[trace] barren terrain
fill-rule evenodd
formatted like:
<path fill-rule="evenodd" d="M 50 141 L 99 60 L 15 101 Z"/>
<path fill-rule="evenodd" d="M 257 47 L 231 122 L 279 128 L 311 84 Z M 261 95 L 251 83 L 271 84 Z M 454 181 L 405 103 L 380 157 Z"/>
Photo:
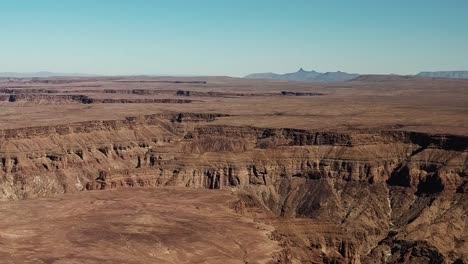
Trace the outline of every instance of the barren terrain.
<path fill-rule="evenodd" d="M 362 76 L 355 80 L 341 83 L 325 84 L 212 77 L 181 78 L 143 77 L 58 78 L 0 79 L 0 193 L 2 218 L 0 222 L 0 262 L 61 263 L 413 263 L 468 263 L 468 247 L 468 80 L 388 76 Z"/>
<path fill-rule="evenodd" d="M 1 263 L 225 263 L 266 262 L 271 260 L 271 252 L 279 251 L 278 244 L 267 237 L 272 228 L 235 213 L 231 208 L 235 196 L 227 192 L 218 191 L 182 190 L 176 188 L 144 189 L 136 188 L 58 196 L 54 198 L 12 202 L 0 204 L 2 215 L 0 222 L 0 237 L 2 244 L 0 255 Z"/>
<path fill-rule="evenodd" d="M 89 120 L 123 119 L 128 116 L 157 113 L 166 111 L 187 112 L 211 112 L 228 114 L 233 116 L 217 121 L 221 124 L 250 125 L 269 127 L 287 127 L 330 130 L 354 128 L 399 129 L 429 132 L 452 133 L 466 135 L 468 131 L 467 117 L 468 81 L 464 80 L 414 78 L 396 78 L 377 76 L 364 76 L 355 81 L 331 84 L 300 83 L 262 80 L 247 80 L 224 77 L 170 78 L 147 78 L 140 77 L 91 79 L 87 78 L 67 79 L 59 78 L 47 81 L 15 80 L 0 82 L 0 91 L 5 99 L 0 103 L 1 109 L 0 123 L 3 128 L 10 128 L 47 125 Z M 191 103 L 97 103 L 83 104 L 77 101 L 62 99 L 64 95 L 86 96 L 96 99 L 119 99 L 138 100 L 159 99 L 192 100 Z M 281 91 L 313 93 L 322 93 L 322 96 L 281 96 Z M 16 94 L 28 97 L 12 103 L 8 102 L 9 94 Z M 191 91 L 189 96 L 176 95 L 178 91 Z"/>

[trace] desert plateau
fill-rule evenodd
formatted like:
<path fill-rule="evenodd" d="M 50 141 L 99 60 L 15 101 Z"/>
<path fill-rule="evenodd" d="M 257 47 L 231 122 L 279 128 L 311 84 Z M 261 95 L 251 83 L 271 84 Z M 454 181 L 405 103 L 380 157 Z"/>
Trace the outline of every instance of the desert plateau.
<path fill-rule="evenodd" d="M 0 1 L 0 264 L 468 264 L 468 29 L 468 0 L 389 1 L 247 0 L 151 0 L 46 0 Z"/>
<path fill-rule="evenodd" d="M 468 80 L 414 76 L 362 75 L 354 79 L 330 83 L 218 77 L 84 77 L 0 78 L 0 213 L 0 263 L 457 263 L 468 263 Z"/>

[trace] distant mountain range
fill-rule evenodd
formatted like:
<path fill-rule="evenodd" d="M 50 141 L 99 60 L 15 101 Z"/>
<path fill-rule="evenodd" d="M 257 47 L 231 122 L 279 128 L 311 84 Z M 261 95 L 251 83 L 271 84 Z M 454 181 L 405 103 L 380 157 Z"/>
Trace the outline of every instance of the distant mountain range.
<path fill-rule="evenodd" d="M 416 75 L 422 77 L 441 78 L 453 78 L 464 79 L 468 79 L 468 71 L 437 71 L 433 72 L 422 72 Z"/>
<path fill-rule="evenodd" d="M 22 78 L 46 77 L 87 77 L 98 76 L 96 75 L 89 74 L 73 73 L 58 73 L 52 72 L 42 71 L 40 72 L 27 72 L 29 73 L 23 72 L 0 72 L 0 77 Z"/>
<path fill-rule="evenodd" d="M 283 74 L 271 73 L 256 73 L 245 76 L 246 79 L 262 79 L 281 80 L 307 82 L 338 82 L 354 80 L 359 77 L 364 77 L 367 75 L 363 75 L 338 71 L 336 72 L 327 72 L 323 73 L 315 71 L 306 71 L 302 68 L 296 72 Z M 76 73 L 62 73 L 43 71 L 38 72 L 0 72 L 0 78 L 28 78 L 43 77 L 41 78 L 50 77 L 95 77 L 100 75 Z M 418 77 L 435 78 L 467 79 L 468 79 L 468 71 L 438 71 L 430 72 L 424 71 L 426 72 L 421 72 L 416 75 L 412 75 L 400 76 L 406 78 L 410 78 L 414 76 Z M 394 78 L 399 75 L 388 74 L 390 75 L 381 75 L 384 76 L 391 76 Z M 163 76 L 161 75 L 144 75 L 147 76 Z"/>
<path fill-rule="evenodd" d="M 260 79 L 283 80 L 291 81 L 310 82 L 337 82 L 348 81 L 363 77 L 362 79 L 366 79 L 366 76 L 377 76 L 375 75 L 367 75 L 353 74 L 339 71 L 335 72 L 330 72 L 322 73 L 314 71 L 305 71 L 302 67 L 299 71 L 292 73 L 281 74 L 271 73 L 257 73 L 248 75 L 243 78 L 250 79 Z M 422 72 L 416 75 L 410 75 L 404 76 L 391 74 L 385 75 L 379 75 L 381 79 L 385 76 L 387 76 L 386 80 L 387 79 L 394 79 L 400 77 L 406 79 L 416 76 L 417 77 L 440 78 L 464 79 L 468 79 L 468 71 L 439 71 L 435 72 Z"/>
<path fill-rule="evenodd" d="M 299 71 L 292 73 L 281 74 L 271 73 L 261 73 L 251 74 L 244 77 L 244 78 L 249 79 L 262 79 L 285 80 L 291 81 L 314 82 L 333 82 L 346 81 L 351 80 L 357 78 L 360 74 L 352 74 L 344 72 L 339 71 L 335 72 L 330 72 L 322 73 L 314 71 L 305 71 L 302 67 Z"/>

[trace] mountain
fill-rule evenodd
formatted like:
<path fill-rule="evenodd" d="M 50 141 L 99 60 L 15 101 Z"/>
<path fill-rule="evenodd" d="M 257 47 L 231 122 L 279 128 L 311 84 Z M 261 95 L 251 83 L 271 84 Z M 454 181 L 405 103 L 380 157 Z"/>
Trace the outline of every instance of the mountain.
<path fill-rule="evenodd" d="M 356 78 L 360 76 L 359 74 L 352 74 L 339 71 L 335 72 L 327 72 L 320 75 L 315 79 L 321 82 L 331 82 L 348 81 Z"/>
<path fill-rule="evenodd" d="M 302 68 L 298 71 L 294 73 L 288 73 L 281 75 L 280 74 L 278 79 L 280 79 L 294 81 L 313 81 L 321 75 L 322 74 L 315 71 L 306 71 Z"/>
<path fill-rule="evenodd" d="M 453 78 L 464 79 L 468 79 L 468 71 L 437 71 L 433 72 L 422 72 L 416 75 L 422 77 L 441 78 Z"/>
<path fill-rule="evenodd" d="M 268 72 L 270 73 L 259 73 L 251 74 L 247 76 L 243 77 L 245 78 L 252 79 L 279 79 L 281 75 L 274 73 Z"/>
<path fill-rule="evenodd" d="M 401 81 L 419 79 L 423 79 L 424 77 L 417 76 L 413 75 L 407 75 L 387 74 L 364 74 L 352 80 L 354 82 L 361 82 L 359 81 L 368 82 L 380 82 L 397 81 Z"/>
<path fill-rule="evenodd" d="M 292 73 L 281 74 L 271 73 L 257 73 L 248 75 L 243 78 L 250 79 L 262 79 L 285 80 L 291 81 L 312 82 L 335 82 L 346 81 L 351 80 L 357 78 L 360 74 L 352 74 L 339 71 L 335 72 L 330 72 L 322 73 L 314 71 L 305 71 L 302 67 L 299 71 Z"/>
<path fill-rule="evenodd" d="M 97 76 L 95 75 L 90 74 L 72 73 L 58 73 L 52 72 L 43 71 L 39 72 L 0 72 L 0 77 L 24 78 L 41 77 L 88 77 Z"/>

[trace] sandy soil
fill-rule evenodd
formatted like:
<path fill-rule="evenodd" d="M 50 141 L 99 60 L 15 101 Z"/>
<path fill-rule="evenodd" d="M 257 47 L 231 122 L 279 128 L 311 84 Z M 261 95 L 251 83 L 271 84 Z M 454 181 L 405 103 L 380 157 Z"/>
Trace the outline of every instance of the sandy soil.
<path fill-rule="evenodd" d="M 279 248 L 276 243 L 268 238 L 272 228 L 235 213 L 230 204 L 237 198 L 228 191 L 215 191 L 179 189 L 172 188 L 142 189 L 135 188 L 81 193 L 74 195 L 63 195 L 52 198 L 0 203 L 0 263 L 7 263 L 227 263 L 267 263 Z"/>

